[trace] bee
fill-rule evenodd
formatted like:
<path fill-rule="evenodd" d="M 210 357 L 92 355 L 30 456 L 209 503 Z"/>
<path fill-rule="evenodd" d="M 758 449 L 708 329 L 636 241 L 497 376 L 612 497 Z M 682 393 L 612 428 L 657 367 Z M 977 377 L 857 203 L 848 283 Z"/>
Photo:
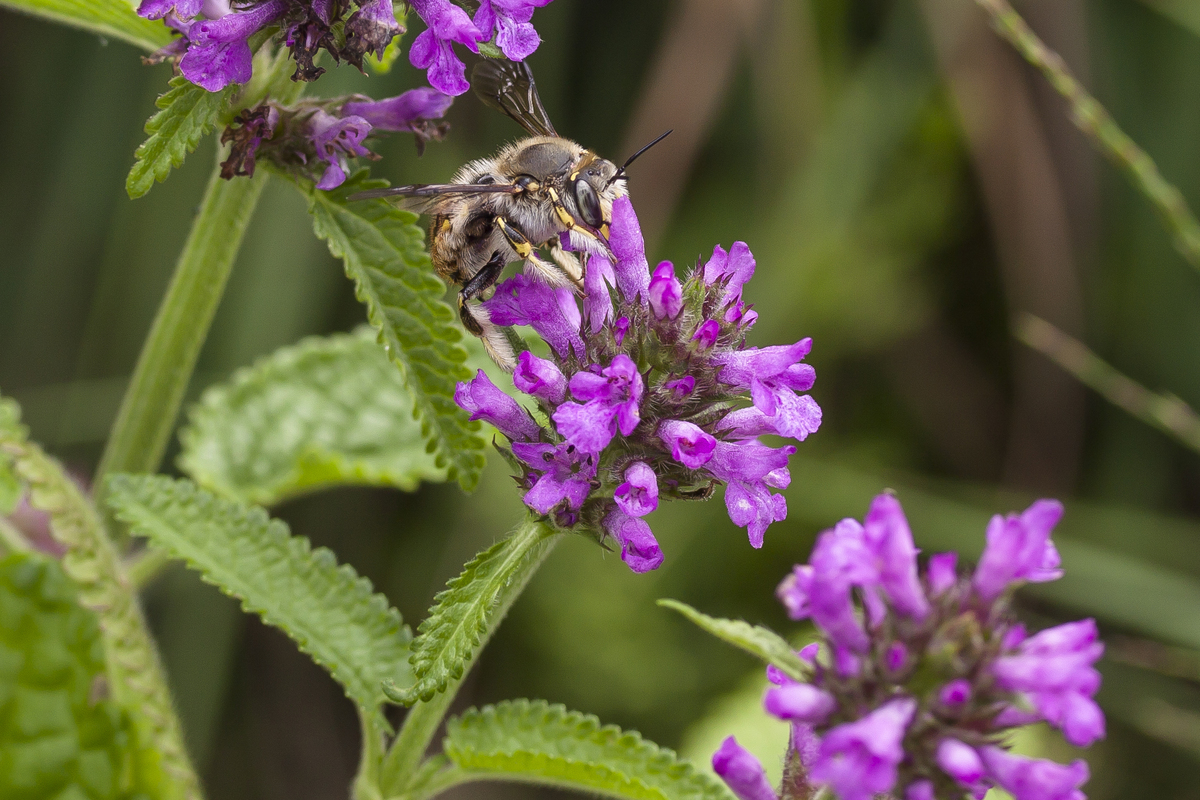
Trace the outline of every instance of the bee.
<path fill-rule="evenodd" d="M 410 185 L 361 192 L 350 196 L 350 200 L 384 197 L 400 197 L 402 207 L 431 215 L 430 260 L 441 277 L 459 286 L 458 305 L 462 325 L 481 339 L 494 362 L 511 371 L 516 364 L 508 336 L 488 319 L 486 310 L 474 301 L 494 286 L 508 263 L 523 260 L 527 272 L 551 286 L 582 290 L 583 268 L 580 258 L 563 246 L 563 237 L 569 236 L 571 247 L 585 255 L 594 253 L 613 258 L 608 244 L 613 202 L 626 194 L 626 168 L 644 152 L 670 134 L 670 130 L 629 158 L 621 167 L 582 146 L 557 134 L 540 100 L 530 68 L 525 63 L 486 58 L 473 69 L 472 84 L 481 101 L 516 120 L 531 136 L 504 146 L 495 156 L 471 161 L 458 171 L 451 183 Z M 549 252 L 549 262 L 537 252 L 544 249 Z"/>

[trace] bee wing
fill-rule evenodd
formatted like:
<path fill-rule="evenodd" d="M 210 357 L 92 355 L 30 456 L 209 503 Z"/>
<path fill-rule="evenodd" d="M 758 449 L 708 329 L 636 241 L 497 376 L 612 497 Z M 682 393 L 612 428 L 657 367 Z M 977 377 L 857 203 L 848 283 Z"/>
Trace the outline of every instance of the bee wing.
<path fill-rule="evenodd" d="M 350 195 L 347 199 L 351 201 L 396 197 L 401 198 L 400 207 L 423 213 L 436 209 L 444 200 L 472 195 L 495 194 L 516 194 L 522 191 L 520 187 L 510 184 L 420 184 L 367 190 Z"/>
<path fill-rule="evenodd" d="M 479 61 L 473 69 L 472 85 L 476 94 L 485 104 L 498 110 L 515 120 L 532 135 L 547 136 L 558 136 L 540 100 L 531 70 L 526 63 L 487 58 Z"/>

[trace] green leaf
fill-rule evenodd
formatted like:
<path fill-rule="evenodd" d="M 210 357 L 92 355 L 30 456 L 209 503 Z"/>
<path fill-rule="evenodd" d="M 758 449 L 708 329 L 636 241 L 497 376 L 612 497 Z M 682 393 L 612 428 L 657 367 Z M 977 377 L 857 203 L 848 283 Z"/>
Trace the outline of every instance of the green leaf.
<path fill-rule="evenodd" d="M 231 85 L 218 92 L 210 92 L 190 82 L 181 75 L 170 80 L 170 89 L 156 100 L 156 105 L 160 110 L 147 121 L 144 130 L 150 137 L 138 147 L 135 154 L 136 160 L 126 179 L 126 191 L 130 198 L 138 198 L 147 193 L 156 181 L 163 182 L 173 167 L 181 167 L 188 153 L 194 150 L 202 137 L 213 129 L 221 112 L 227 107 L 237 86 Z"/>
<path fill-rule="evenodd" d="M 442 299 L 446 288 L 436 276 L 424 247 L 424 233 L 415 225 L 416 215 L 396 208 L 383 199 L 347 202 L 348 195 L 387 183 L 368 180 L 364 169 L 336 190 L 324 193 L 309 183 L 298 184 L 307 197 L 317 236 L 327 241 L 332 254 L 344 260 L 347 275 L 355 281 L 357 297 L 367 305 L 369 319 L 393 360 L 402 367 L 407 383 L 414 395 L 418 419 L 439 467 L 446 466 L 448 478 L 457 480 L 466 491 L 475 487 L 485 462 L 483 438 L 478 434 L 479 425 L 452 401 L 457 381 L 470 378 L 455 312 Z"/>
<path fill-rule="evenodd" d="M 419 627 L 419 637 L 413 642 L 411 660 L 415 683 L 406 689 L 385 685 L 385 692 L 391 700 L 410 706 L 418 700 L 429 701 L 435 694 L 445 691 L 450 682 L 461 678 L 542 559 L 547 555 L 558 533 L 542 523 L 529 521 L 509 537 L 484 550 L 465 566 L 462 573 L 448 582 L 447 588 L 438 594 L 428 616 Z"/>
<path fill-rule="evenodd" d="M 597 718 L 540 701 L 518 700 L 471 710 L 449 721 L 443 749 L 453 762 L 468 772 L 479 771 L 490 777 L 522 780 L 597 793 L 603 796 L 641 800 L 729 800 L 732 796 L 720 781 L 702 773 L 673 752 L 645 740 L 635 732 L 625 732 L 615 726 L 602 726 Z"/>
<path fill-rule="evenodd" d="M 30 505 L 49 514 L 51 535 L 67 549 L 62 559 L 63 568 L 79 587 L 79 604 L 97 614 L 103 637 L 104 650 L 113 697 L 130 716 L 136 729 L 139 769 L 146 787 L 152 787 L 154 795 L 165 800 L 200 800 L 199 784 L 185 748 L 179 722 L 173 708 L 166 679 L 132 587 L 94 506 L 61 466 L 26 438 L 27 430 L 20 424 L 17 404 L 0 398 L 0 452 L 10 460 L 20 481 L 28 486 Z"/>
<path fill-rule="evenodd" d="M 349 484 L 389 486 L 412 492 L 421 480 L 444 481 L 445 472 L 426 451 L 419 424 L 414 420 L 414 400 L 403 376 L 376 341 L 372 331 L 365 329 L 357 333 L 312 338 L 282 349 L 235 375 L 228 384 L 208 389 L 191 411 L 189 424 L 181 434 L 183 449 L 179 466 L 206 489 L 246 502 L 269 505 L 296 494 L 324 486 Z"/>
<path fill-rule="evenodd" d="M 4 754 L 0 774 L 0 796 L 10 800 L 40 800 L 53 797 L 104 800 L 132 797 L 135 790 L 146 788 L 138 784 L 136 741 L 128 716 L 107 695 L 103 642 L 95 615 L 78 605 L 76 589 L 54 559 L 29 552 L 0 558 L 0 753 Z"/>
<path fill-rule="evenodd" d="M 752 625 L 744 621 L 710 617 L 686 604 L 671 599 L 660 599 L 656 604 L 676 611 L 709 633 L 778 668 L 795 681 L 808 681 L 811 676 L 811 668 L 797 656 L 788 642 L 776 633 L 762 626 Z"/>
<path fill-rule="evenodd" d="M 92 32 L 101 36 L 120 39 L 147 50 L 155 50 L 169 43 L 174 38 L 170 30 L 160 21 L 147 20 L 135 15 L 136 3 L 123 0 L 0 0 L 0 6 Z"/>
<path fill-rule="evenodd" d="M 378 728 L 388 730 L 380 709 L 382 681 L 407 682 L 406 655 L 411 636 L 397 611 L 348 565 L 339 566 L 333 553 L 323 548 L 312 550 L 306 537 L 292 536 L 284 522 L 269 519 L 264 510 L 224 500 L 197 488 L 189 481 L 157 476 L 115 475 L 109 479 L 108 499 L 119 519 L 131 526 L 131 531 L 181 559 L 224 592 L 242 600 L 243 608 L 288 634 L 304 652 L 329 671 L 364 714 Z"/>

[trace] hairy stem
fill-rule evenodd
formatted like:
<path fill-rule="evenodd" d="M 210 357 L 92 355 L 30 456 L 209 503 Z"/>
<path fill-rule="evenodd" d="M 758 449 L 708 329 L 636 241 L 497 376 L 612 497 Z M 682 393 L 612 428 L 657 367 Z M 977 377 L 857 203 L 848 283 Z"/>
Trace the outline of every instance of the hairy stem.
<path fill-rule="evenodd" d="M 1016 337 L 1032 348 L 1041 352 L 1112 403 L 1138 419 L 1166 433 L 1193 450 L 1200 452 L 1200 415 L 1175 395 L 1163 395 L 1150 391 L 1121 373 L 1100 358 L 1083 344 L 1042 319 L 1025 313 L 1016 322 L 1015 331 Z"/>
<path fill-rule="evenodd" d="M 1052 86 L 1069 103 L 1072 121 L 1095 145 L 1127 173 L 1136 186 L 1159 211 L 1172 235 L 1177 249 L 1195 268 L 1200 269 L 1200 225 L 1180 191 L 1163 177 L 1152 158 L 1121 129 L 1107 111 L 1077 80 L 1059 55 L 1044 44 L 1007 0 L 974 0 L 989 16 L 995 30 L 1016 48 L 1026 61 L 1042 72 Z"/>
<path fill-rule="evenodd" d="M 186 391 L 255 208 L 269 175 L 264 170 L 249 178 L 221 179 L 219 165 L 212 175 L 169 286 L 146 339 L 93 482 L 102 493 L 105 475 L 118 472 L 140 473 L 155 472 L 162 461 Z M 263 47 L 255 57 L 255 75 L 237 100 L 237 105 L 255 104 L 269 95 L 284 104 L 295 102 L 307 84 L 290 82 L 288 53 Z M 97 494 L 102 509 L 104 496 Z"/>
<path fill-rule="evenodd" d="M 547 524 L 528 516 L 511 536 L 513 544 L 508 557 L 516 566 L 509 578 L 492 600 L 494 611 L 491 616 L 488 629 L 482 633 L 470 660 L 464 665 L 461 677 L 449 684 L 445 690 L 427 701 L 418 701 L 409 711 L 393 744 L 383 761 L 380 782 L 386 797 L 405 792 L 416 774 L 428 748 L 463 682 L 484 648 L 512 605 L 561 536 Z"/>

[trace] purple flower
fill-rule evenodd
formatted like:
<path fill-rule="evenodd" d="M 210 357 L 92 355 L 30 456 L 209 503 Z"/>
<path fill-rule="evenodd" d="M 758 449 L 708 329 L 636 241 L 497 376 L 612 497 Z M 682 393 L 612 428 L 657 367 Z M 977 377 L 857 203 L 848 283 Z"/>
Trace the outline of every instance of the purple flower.
<path fill-rule="evenodd" d="M 656 318 L 661 319 L 675 319 L 681 311 L 683 306 L 682 285 L 675 276 L 673 266 L 670 261 L 664 261 L 659 264 L 651 278 L 648 288 L 649 301 L 650 307 Z"/>
<path fill-rule="evenodd" d="M 894 496 L 883 494 L 875 498 L 864 521 L 863 530 L 864 539 L 875 555 L 881 587 L 896 610 L 919 621 L 929 613 L 929 606 L 918 578 L 916 557 L 918 552 L 913 543 L 912 535 L 902 509 Z"/>
<path fill-rule="evenodd" d="M 1061 577 L 1059 554 L 1050 539 L 1050 534 L 1064 512 L 1061 503 L 1053 500 L 1038 500 L 1019 516 L 1011 514 L 1006 517 L 994 516 L 987 529 L 987 545 L 975 572 L 974 587 L 983 599 L 992 601 L 1015 581 L 1046 582 Z"/>
<path fill-rule="evenodd" d="M 756 437 L 790 432 L 803 439 L 820 424 L 820 407 L 801 392 L 812 386 L 813 370 L 801 362 L 811 345 L 807 340 L 784 348 L 744 349 L 745 313 L 738 322 L 727 322 L 727 298 L 738 297 L 754 261 L 743 244 L 731 272 L 707 281 L 702 267 L 679 280 L 669 262 L 663 262 L 651 278 L 637 217 L 627 196 L 613 201 L 610 224 L 599 225 L 592 238 L 576 230 L 559 238 L 564 247 L 589 258 L 583 282 L 582 305 L 571 288 L 546 286 L 537 273 L 520 274 L 499 284 L 493 297 L 480 305 L 492 325 L 530 325 L 551 348 L 545 359 L 527 352 L 508 356 L 493 348 L 502 366 L 514 371 L 514 386 L 537 400 L 546 420 L 536 440 L 548 446 L 568 444 L 589 457 L 590 491 L 569 516 L 561 511 L 558 488 L 544 500 L 536 492 L 526 498 L 531 509 L 553 508 L 555 525 L 602 530 L 621 544 L 626 562 L 639 570 L 661 562 L 661 553 L 647 526 L 634 521 L 656 508 L 660 488 L 665 496 L 707 498 L 720 483 L 725 485 L 725 505 L 732 522 L 745 528 L 752 547 L 760 547 L 769 524 L 786 518 L 788 504 L 780 492 L 791 484 L 788 461 L 796 446 L 769 447 Z M 513 447 L 511 460 L 521 472 L 517 480 L 531 492 L 546 468 L 528 461 L 525 455 L 544 457 L 546 452 Z M 849 608 L 849 585 L 843 590 Z"/>
<path fill-rule="evenodd" d="M 695 390 L 696 385 L 695 380 L 692 376 L 684 376 L 684 377 L 667 381 L 663 383 L 663 387 L 669 394 L 672 400 L 677 403 L 682 402 L 692 395 Z"/>
<path fill-rule="evenodd" d="M 975 749 L 956 739 L 946 738 L 939 742 L 936 753 L 936 761 L 943 771 L 962 784 L 970 786 L 979 781 L 984 775 L 984 767 L 979 755 Z"/>
<path fill-rule="evenodd" d="M 782 685 L 768 690 L 764 697 L 764 708 L 771 715 L 786 721 L 798 721 L 810 724 L 819 724 L 825 721 L 838 705 L 832 695 L 807 683 L 801 683 L 789 680 Z"/>
<path fill-rule="evenodd" d="M 483 371 L 479 370 L 471 381 L 459 384 L 455 393 L 455 403 L 471 413 L 471 420 L 486 420 L 512 441 L 536 441 L 539 435 L 540 428 L 523 408 L 518 405 L 515 400 L 495 386 Z"/>
<path fill-rule="evenodd" d="M 922 779 L 909 784 L 905 791 L 905 800 L 935 800 L 935 796 L 933 784 L 929 779 Z"/>
<path fill-rule="evenodd" d="M 1078 788 L 1090 778 L 1087 764 L 1079 759 L 1068 766 L 1048 761 L 1024 757 L 1009 753 L 997 747 L 985 747 L 981 753 L 991 779 L 1018 800 L 1085 800 L 1085 796 Z"/>
<path fill-rule="evenodd" d="M 614 493 L 614 499 L 619 508 L 626 514 L 633 517 L 641 517 L 655 510 L 658 505 L 658 488 L 656 475 L 651 467 L 644 462 L 638 461 L 627 467 L 624 473 L 625 482 L 618 486 Z"/>
<path fill-rule="evenodd" d="M 822 741 L 815 759 L 805 755 L 793 734 L 794 754 L 809 767 L 809 779 L 830 786 L 841 800 L 864 800 L 881 792 L 914 800 L 969 793 L 978 799 L 995 784 L 1022 800 L 1086 800 L 1078 788 L 1088 777 L 1083 761 L 1066 766 L 1014 756 L 995 746 L 1015 727 L 1045 720 L 1061 728 L 1068 742 L 1085 747 L 1104 735 L 1104 715 L 1093 699 L 1101 680 L 1093 665 L 1104 651 L 1092 619 L 1064 624 L 1027 636 L 1003 591 L 988 597 L 978 591 L 979 574 L 958 576 L 953 553 L 935 557 L 923 580 L 916 568 L 916 548 L 901 506 L 890 493 L 876 497 L 863 524 L 847 518 L 819 536 L 808 564 L 796 566 L 775 591 L 792 619 L 813 618 L 824 660 L 808 651 L 811 678 L 799 684 L 772 667 L 767 674 L 774 685 L 763 698 L 767 713 L 808 727 L 807 736 Z M 1047 536 L 1058 515 L 1053 504 L 1043 501 L 1021 517 L 998 518 L 989 528 L 989 547 L 1046 553 Z M 1023 555 L 1025 567 L 1004 570 L 1010 581 L 1045 562 Z"/>
<path fill-rule="evenodd" d="M 720 335 L 721 328 L 719 323 L 715 320 L 710 319 L 705 321 L 698 326 L 692 338 L 696 348 L 701 351 L 706 351 L 712 349 L 716 344 Z"/>
<path fill-rule="evenodd" d="M 1042 717 L 1063 730 L 1065 738 L 1073 745 L 1084 747 L 1105 736 L 1105 721 L 1102 713 L 1092 698 L 1099 687 L 1101 679 L 1093 665 L 1103 653 L 1104 647 L 1099 640 L 1094 620 L 1088 619 L 1045 630 L 1023 641 L 1015 655 L 1007 655 L 997 659 L 992 671 L 1000 685 L 1009 690 L 1027 693 Z"/>
<path fill-rule="evenodd" d="M 755 273 L 756 261 L 745 242 L 736 242 L 728 252 L 720 246 L 715 247 L 712 256 L 702 269 L 705 283 L 722 286 L 724 290 L 717 306 L 723 309 L 727 308 L 726 321 L 735 322 L 742 315 L 742 289 Z"/>
<path fill-rule="evenodd" d="M 896 783 L 898 766 L 905 754 L 901 746 L 905 731 L 917 708 L 917 702 L 910 698 L 900 698 L 886 703 L 861 719 L 835 727 L 823 737 L 817 759 L 810 773 L 813 780 L 831 785 L 841 800 L 871 800 L 873 795 L 890 791 Z"/>
<path fill-rule="evenodd" d="M 712 767 L 740 800 L 777 800 L 777 795 L 767 780 L 764 769 L 758 759 L 739 745 L 735 737 L 729 736 L 722 744 L 720 748 L 712 757 Z"/>
<path fill-rule="evenodd" d="M 649 526 L 644 520 L 627 514 L 619 508 L 613 508 L 603 521 L 603 528 L 621 545 L 621 559 L 635 573 L 643 573 L 659 568 L 664 558 L 662 552 Z"/>
<path fill-rule="evenodd" d="M 589 333 L 596 334 L 612 319 L 613 305 L 610 287 L 615 286 L 616 280 L 612 262 L 600 255 L 590 255 L 584 277 L 585 301 L 585 313 L 589 323 Z"/>
<path fill-rule="evenodd" d="M 613 202 L 611 231 L 609 245 L 617 260 L 613 267 L 616 284 L 626 302 L 633 303 L 640 298 L 643 303 L 646 298 L 650 277 L 644 242 L 636 213 L 628 196 L 622 196 Z"/>
<path fill-rule="evenodd" d="M 567 381 L 562 372 L 552 361 L 535 356 L 529 351 L 523 351 L 518 358 L 518 365 L 513 375 L 514 385 L 523 392 L 551 405 L 561 404 L 566 397 Z"/>
<path fill-rule="evenodd" d="M 586 499 L 591 489 L 591 481 L 596 473 L 595 460 L 588 454 L 569 444 L 558 444 L 512 442 L 512 452 L 534 470 L 542 473 L 524 496 L 524 503 L 541 514 L 548 514 L 561 502 L 565 501 L 569 509 L 578 510 Z"/>
<path fill-rule="evenodd" d="M 417 129 L 413 126 L 420 121 L 441 119 L 452 103 L 453 98 L 435 89 L 423 87 L 404 92 L 401 95 L 377 101 L 348 101 L 343 107 L 343 115 L 363 117 L 373 128 L 388 131 L 412 131 Z"/>
<path fill-rule="evenodd" d="M 308 125 L 308 134 L 316 151 L 318 159 L 325 161 L 328 165 L 322 177 L 316 184 L 317 189 L 329 190 L 340 186 L 346 179 L 346 158 L 350 156 L 369 156 L 374 155 L 361 143 L 371 131 L 371 125 L 365 119 L 355 116 L 336 117 L 318 108 L 310 119 Z"/>
<path fill-rule="evenodd" d="M 180 19 L 189 19 L 199 14 L 204 0 L 142 0 L 137 10 L 138 15 L 147 19 L 162 19 L 172 12 Z"/>
<path fill-rule="evenodd" d="M 939 692 L 939 701 L 944 705 L 950 707 L 960 706 L 967 702 L 971 699 L 972 693 L 970 682 L 964 679 L 955 679 L 944 685 Z"/>
<path fill-rule="evenodd" d="M 598 453 L 608 445 L 618 429 L 624 437 L 630 435 L 640 420 L 639 405 L 643 391 L 643 381 L 630 357 L 621 354 L 599 373 L 577 372 L 569 381 L 572 396 L 585 403 L 562 403 L 552 416 L 561 434 L 568 440 L 588 452 Z"/>
<path fill-rule="evenodd" d="M 482 0 L 473 20 L 475 25 L 484 35 L 485 39 L 490 38 L 494 32 L 496 44 L 508 59 L 515 61 L 522 61 L 534 52 L 540 43 L 540 38 L 530 21 L 535 8 L 547 5 L 551 0 Z"/>
<path fill-rule="evenodd" d="M 580 312 L 569 289 L 553 289 L 523 273 L 499 283 L 492 298 L 482 304 L 492 323 L 499 325 L 530 325 L 554 350 L 560 358 L 566 358 L 572 353 L 583 356 L 586 346 L 580 332 Z"/>
<path fill-rule="evenodd" d="M 360 0 L 358 9 L 345 23 L 346 44 L 341 53 L 350 63 L 361 69 L 363 56 L 371 52 L 382 60 L 384 51 L 393 38 L 404 31 L 395 18 L 392 0 Z M 330 20 L 327 12 L 324 21 L 329 24 Z"/>
<path fill-rule="evenodd" d="M 426 69 L 430 85 L 448 95 L 457 96 L 466 92 L 470 86 L 465 77 L 465 66 L 453 51 L 453 43 L 462 44 L 472 52 L 478 53 L 478 42 L 487 40 L 487 36 L 474 25 L 465 11 L 447 0 L 412 0 L 411 4 L 428 27 L 413 42 L 410 48 L 410 63 L 419 69 Z"/>
<path fill-rule="evenodd" d="M 690 469 L 697 469 L 705 465 L 711 459 L 717 443 L 715 438 L 693 423 L 675 420 L 666 420 L 659 426 L 658 435 L 662 442 L 670 448 L 671 457 Z"/>
<path fill-rule="evenodd" d="M 787 611 L 790 618 L 794 620 L 807 619 L 811 614 L 811 608 L 809 604 L 813 573 L 813 567 L 809 565 L 796 565 L 793 570 L 777 587 L 776 595 Z"/>
<path fill-rule="evenodd" d="M 749 389 L 756 408 L 771 421 L 777 434 L 802 441 L 819 427 L 821 419 L 820 410 L 814 403 L 806 403 L 795 393 L 806 391 L 815 383 L 815 372 L 811 366 L 799 363 L 811 350 L 811 339 L 804 339 L 793 345 L 762 348 L 752 348 L 719 356 L 714 360 L 725 368 L 720 373 L 720 381 L 740 389 Z"/>
<path fill-rule="evenodd" d="M 180 70 L 188 80 L 211 92 L 219 91 L 232 83 L 246 83 L 252 75 L 252 55 L 247 39 L 260 29 L 277 20 L 287 9 L 287 0 L 268 0 L 245 11 L 231 13 L 214 20 L 205 20 L 192 24 L 186 33 L 190 43 L 187 53 L 180 62 Z"/>
<path fill-rule="evenodd" d="M 952 552 L 932 555 L 928 566 L 928 581 L 931 595 L 938 596 L 957 583 L 957 554 Z"/>

